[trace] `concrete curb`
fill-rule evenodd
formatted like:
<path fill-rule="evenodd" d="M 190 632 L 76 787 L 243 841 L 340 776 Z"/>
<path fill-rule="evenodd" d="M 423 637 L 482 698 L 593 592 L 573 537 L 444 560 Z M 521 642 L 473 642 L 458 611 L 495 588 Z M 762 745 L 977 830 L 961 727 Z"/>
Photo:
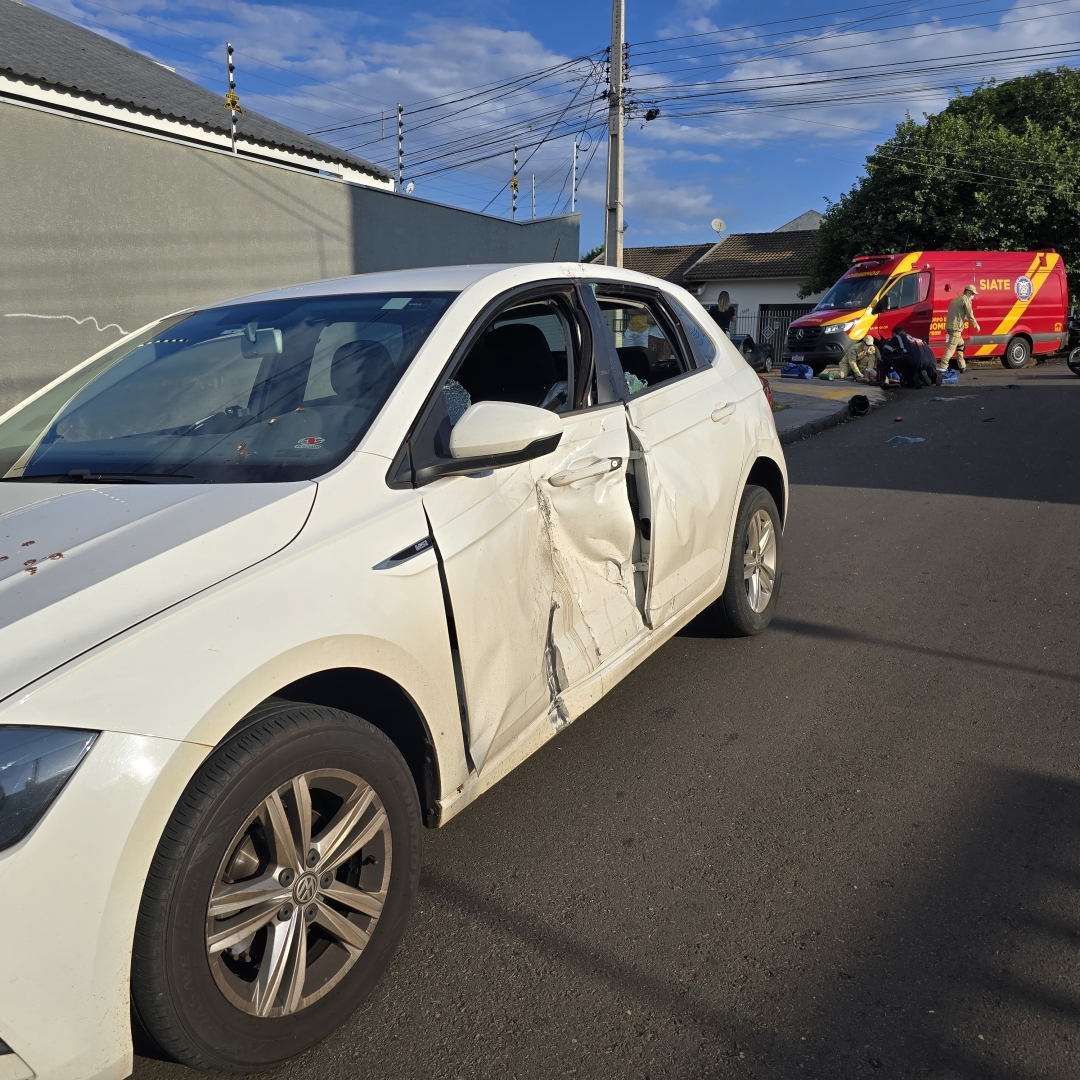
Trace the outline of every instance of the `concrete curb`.
<path fill-rule="evenodd" d="M 795 428 L 782 432 L 779 437 L 782 445 L 786 445 L 812 436 L 843 423 L 852 418 L 847 402 L 839 403 L 835 410 L 823 416 L 819 416 Z"/>

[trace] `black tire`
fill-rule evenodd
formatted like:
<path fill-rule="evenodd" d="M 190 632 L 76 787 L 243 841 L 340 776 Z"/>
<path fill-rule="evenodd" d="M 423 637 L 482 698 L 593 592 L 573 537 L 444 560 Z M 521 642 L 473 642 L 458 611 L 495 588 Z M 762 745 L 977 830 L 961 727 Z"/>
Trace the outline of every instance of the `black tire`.
<path fill-rule="evenodd" d="M 1002 365 L 1009 369 L 1019 369 L 1025 367 L 1031 358 L 1031 346 L 1027 339 L 1021 336 L 1016 336 L 1010 339 L 1002 356 Z"/>
<path fill-rule="evenodd" d="M 343 1023 L 374 987 L 397 948 L 418 886 L 421 856 L 421 814 L 413 777 L 393 742 L 366 721 L 332 708 L 281 702 L 261 707 L 243 730 L 213 752 L 189 783 L 160 841 L 145 886 L 137 921 L 132 962 L 132 1004 L 140 1024 L 166 1054 L 196 1069 L 241 1073 L 266 1069 L 308 1049 Z M 377 836 L 390 841 L 385 902 L 374 924 L 366 924 L 371 937 L 348 968 L 330 949 L 342 947 L 321 941 L 319 923 L 299 920 L 296 941 L 302 933 L 308 948 L 305 974 L 329 958 L 343 972 L 323 995 L 297 1011 L 268 1017 L 256 1016 L 231 1002 L 220 987 L 207 942 L 208 903 L 239 833 L 266 799 L 297 777 L 321 773 L 357 777 L 371 787 L 386 817 Z M 368 841 L 336 873 L 363 873 L 358 868 L 380 863 Z M 311 806 L 326 793 L 311 786 L 308 818 L 322 823 L 310 829 L 314 846 L 330 818 L 311 815 Z M 235 875 L 236 855 L 226 872 Z M 258 936 L 247 952 L 258 952 Z M 332 874 L 322 875 L 325 889 Z M 298 893 L 298 905 L 309 902 Z"/>
<path fill-rule="evenodd" d="M 1080 347 L 1076 347 L 1069 352 L 1066 362 L 1069 368 L 1075 375 L 1080 376 Z"/>
<path fill-rule="evenodd" d="M 715 604 L 715 612 L 722 630 L 732 636 L 752 636 L 765 630 L 774 616 L 779 593 L 783 566 L 783 538 L 780 516 L 773 497 L 766 489 L 748 484 L 743 493 L 736 520 L 726 585 L 722 594 Z M 775 568 L 772 589 L 767 603 L 761 611 L 755 611 L 751 605 L 744 573 L 744 561 L 748 546 L 748 537 L 751 521 L 761 510 L 770 517 L 775 546 Z"/>

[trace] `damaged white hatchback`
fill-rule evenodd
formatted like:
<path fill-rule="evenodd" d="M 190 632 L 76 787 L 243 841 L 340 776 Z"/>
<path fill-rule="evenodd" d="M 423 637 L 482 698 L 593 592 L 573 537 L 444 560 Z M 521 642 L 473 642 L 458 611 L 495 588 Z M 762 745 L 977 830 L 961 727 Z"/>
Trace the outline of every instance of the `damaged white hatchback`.
<path fill-rule="evenodd" d="M 400 940 L 419 880 L 422 827 L 442 825 L 584 711 L 691 619 L 707 609 L 734 634 L 753 634 L 768 625 L 777 601 L 788 490 L 784 460 L 761 382 L 692 296 L 675 285 L 614 268 L 573 263 L 399 271 L 292 288 L 172 315 L 124 339 L 0 417 L 0 1077 L 123 1078 L 132 1066 L 132 1023 L 174 1059 L 200 1069 L 249 1072 L 301 1052 L 342 1024 L 380 977 Z"/>

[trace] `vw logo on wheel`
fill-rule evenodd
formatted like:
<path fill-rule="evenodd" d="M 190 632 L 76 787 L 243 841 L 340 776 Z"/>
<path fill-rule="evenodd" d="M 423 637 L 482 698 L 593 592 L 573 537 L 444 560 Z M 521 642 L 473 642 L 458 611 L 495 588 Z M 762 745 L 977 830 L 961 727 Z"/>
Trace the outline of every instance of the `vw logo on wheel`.
<path fill-rule="evenodd" d="M 313 873 L 305 873 L 298 878 L 293 889 L 294 898 L 298 906 L 305 906 L 315 898 L 318 890 L 318 880 Z"/>

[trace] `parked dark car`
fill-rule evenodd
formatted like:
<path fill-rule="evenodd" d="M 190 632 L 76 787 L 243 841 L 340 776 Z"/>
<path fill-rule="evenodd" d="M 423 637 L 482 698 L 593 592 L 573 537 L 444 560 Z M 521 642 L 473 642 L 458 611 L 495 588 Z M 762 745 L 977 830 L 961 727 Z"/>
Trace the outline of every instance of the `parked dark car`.
<path fill-rule="evenodd" d="M 772 345 L 755 343 L 751 335 L 732 335 L 730 339 L 741 353 L 748 364 L 756 371 L 768 373 L 772 371 L 774 364 L 774 357 Z"/>

